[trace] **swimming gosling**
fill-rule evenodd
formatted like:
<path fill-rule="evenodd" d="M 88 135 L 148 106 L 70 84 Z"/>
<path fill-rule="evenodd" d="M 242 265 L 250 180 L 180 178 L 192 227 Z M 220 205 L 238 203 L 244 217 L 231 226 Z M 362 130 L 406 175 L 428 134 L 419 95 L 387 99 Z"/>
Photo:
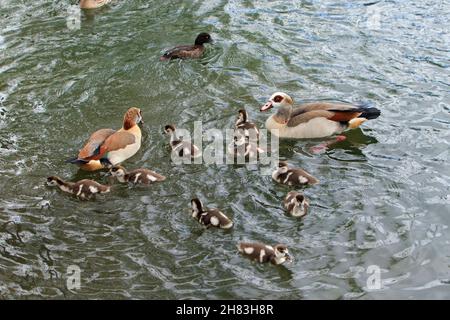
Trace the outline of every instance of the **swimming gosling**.
<path fill-rule="evenodd" d="M 243 254 L 244 256 L 260 263 L 265 263 L 269 262 L 275 265 L 280 265 L 287 261 L 289 262 L 293 260 L 289 253 L 286 245 L 282 244 L 278 244 L 274 246 L 271 246 L 260 243 L 239 243 L 238 248 L 239 252 Z"/>
<path fill-rule="evenodd" d="M 110 174 L 117 179 L 120 183 L 143 184 L 148 185 L 155 182 L 159 182 L 164 181 L 166 177 L 148 169 L 141 168 L 130 171 L 127 171 L 123 166 L 117 165 L 110 169 Z"/>
<path fill-rule="evenodd" d="M 215 227 L 223 229 L 229 229 L 233 227 L 233 221 L 229 218 L 223 213 L 219 210 L 214 208 L 210 209 L 204 208 L 202 202 L 197 198 L 191 199 L 192 213 L 192 217 L 196 219 L 200 223 L 208 228 L 211 227 Z"/>
<path fill-rule="evenodd" d="M 279 161 L 278 167 L 272 174 L 272 178 L 276 181 L 283 184 L 292 186 L 295 185 L 311 185 L 319 183 L 319 180 L 302 169 L 298 168 L 289 168 L 287 161 Z"/>
<path fill-rule="evenodd" d="M 297 217 L 302 218 L 308 213 L 309 203 L 305 196 L 301 193 L 296 191 L 290 191 L 286 196 L 283 202 L 284 207 L 290 216 Z"/>
<path fill-rule="evenodd" d="M 67 182 L 56 176 L 51 176 L 47 178 L 47 186 L 57 186 L 63 191 L 74 195 L 78 198 L 82 200 L 87 200 L 91 199 L 94 195 L 99 193 L 101 194 L 110 192 L 111 186 L 104 185 L 100 184 L 95 181 L 87 179 L 84 179 L 77 182 Z"/>

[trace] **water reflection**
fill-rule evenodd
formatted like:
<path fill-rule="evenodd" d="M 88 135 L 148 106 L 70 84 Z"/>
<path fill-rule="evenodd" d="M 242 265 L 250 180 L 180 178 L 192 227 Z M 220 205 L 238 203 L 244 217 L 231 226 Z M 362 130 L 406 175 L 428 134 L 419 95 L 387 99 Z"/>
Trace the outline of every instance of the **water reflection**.
<path fill-rule="evenodd" d="M 442 37 L 446 5 L 428 0 L 419 3 L 380 2 L 374 5 L 382 11 L 379 31 L 366 28 L 367 12 L 363 2 L 343 3 L 329 0 L 307 3 L 252 1 L 157 2 L 124 1 L 91 13 L 82 13 L 81 32 L 67 30 L 65 10 L 48 10 L 53 4 L 39 0 L 26 5 L 6 0 L 1 24 L 0 109 L 0 298 L 197 298 L 304 299 L 449 298 L 446 254 L 450 237 L 448 231 L 449 142 L 447 137 L 448 83 L 445 78 L 446 45 Z M 257 109 L 268 93 L 282 90 L 303 97 L 357 101 L 371 100 L 382 107 L 382 117 L 364 124 L 360 129 L 345 132 L 346 140 L 330 144 L 324 152 L 312 153 L 311 148 L 329 140 L 281 140 L 280 157 L 319 176 L 321 184 L 304 190 L 311 201 L 311 212 L 302 222 L 285 215 L 280 202 L 289 189 L 276 184 L 257 170 L 233 166 L 174 166 L 169 160 L 168 142 L 162 134 L 162 125 L 173 122 L 189 126 L 199 119 L 212 128 L 232 128 L 237 108 L 245 107 L 251 119 L 263 129 L 266 116 Z M 86 178 L 107 182 L 102 172 L 87 173 L 65 164 L 63 160 L 76 153 L 89 132 L 98 127 L 118 127 L 123 109 L 133 105 L 141 106 L 147 115 L 142 152 L 125 163 L 129 168 L 147 167 L 167 175 L 166 183 L 148 188 L 117 187 L 114 193 L 86 204 L 44 185 L 46 176 L 56 174 L 73 181 Z M 251 263 L 238 255 L 235 245 L 242 240 L 287 243 L 296 261 L 281 268 Z M 188 214 L 189 201 L 195 194 L 227 212 L 237 223 L 233 231 L 224 233 L 204 230 Z M 192 41 L 193 35 L 208 30 L 217 40 L 200 61 L 160 63 L 158 59 L 165 48 Z M 84 286 L 74 294 L 67 290 L 63 280 L 67 267 L 75 263 L 84 271 Z M 385 288 L 380 291 L 366 291 L 367 267 L 373 263 L 381 267 Z M 14 222 L 13 217 L 21 215 L 21 222 Z"/>

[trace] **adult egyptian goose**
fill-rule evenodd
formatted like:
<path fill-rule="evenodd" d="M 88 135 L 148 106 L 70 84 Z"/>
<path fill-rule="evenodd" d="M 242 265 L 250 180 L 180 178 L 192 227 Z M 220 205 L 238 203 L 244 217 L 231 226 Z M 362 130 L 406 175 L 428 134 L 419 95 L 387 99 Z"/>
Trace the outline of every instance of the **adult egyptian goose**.
<path fill-rule="evenodd" d="M 278 167 L 272 174 L 272 178 L 276 181 L 282 184 L 293 186 L 304 185 L 311 185 L 319 183 L 319 180 L 313 176 L 302 169 L 298 168 L 289 168 L 287 162 L 283 161 L 279 161 Z"/>
<path fill-rule="evenodd" d="M 340 133 L 347 129 L 351 129 L 359 127 L 362 123 L 368 120 L 377 118 L 380 114 L 380 110 L 373 107 L 359 106 L 341 103 L 317 102 L 303 104 L 293 109 L 293 101 L 291 97 L 285 93 L 281 92 L 277 92 L 272 95 L 267 103 L 259 109 L 262 111 L 267 111 L 273 107 L 277 108 L 276 113 L 268 118 L 266 122 L 266 128 L 276 135 L 282 138 L 318 138 L 325 137 Z"/>
<path fill-rule="evenodd" d="M 205 50 L 204 44 L 213 42 L 211 36 L 207 33 L 201 33 L 196 37 L 194 45 L 183 45 L 175 47 L 167 51 L 161 56 L 160 60 L 165 61 L 175 59 L 185 59 L 189 58 L 191 59 L 200 58 L 203 54 Z"/>
<path fill-rule="evenodd" d="M 207 227 L 214 227 L 224 229 L 229 229 L 233 227 L 233 221 L 229 218 L 222 212 L 219 210 L 214 208 L 208 209 L 204 208 L 203 203 L 197 198 L 191 199 L 192 213 L 192 217 L 196 219 L 199 223 Z"/>
<path fill-rule="evenodd" d="M 81 9 L 95 9 L 103 6 L 111 2 L 111 0 L 80 0 L 79 5 Z"/>
<path fill-rule="evenodd" d="M 294 191 L 290 191 L 286 196 L 284 200 L 283 199 L 283 204 L 286 210 L 291 216 L 296 217 L 302 218 L 303 217 L 307 214 L 309 206 L 309 203 L 304 195 L 300 192 Z"/>
<path fill-rule="evenodd" d="M 127 182 L 133 184 L 144 184 L 148 185 L 154 182 L 164 181 L 167 178 L 151 170 L 142 168 L 128 171 L 122 166 L 118 165 L 117 166 L 113 166 L 110 170 L 111 175 L 116 178 L 119 182 L 123 183 Z"/>
<path fill-rule="evenodd" d="M 80 199 L 85 200 L 91 199 L 94 195 L 99 193 L 101 194 L 110 192 L 111 188 L 110 186 L 100 184 L 95 181 L 87 179 L 84 179 L 77 182 L 67 182 L 56 176 L 52 176 L 47 178 L 47 185 L 52 186 L 57 186 L 63 191 L 74 195 Z"/>
<path fill-rule="evenodd" d="M 116 131 L 111 129 L 101 129 L 93 133 L 88 140 L 83 148 L 79 152 L 78 157 L 73 159 L 69 159 L 68 162 L 79 165 L 83 170 L 92 171 L 115 165 L 120 163 L 136 154 L 141 145 L 141 131 L 138 124 L 143 123 L 141 109 L 133 107 L 129 109 L 124 115 L 123 126 L 120 130 Z"/>
<path fill-rule="evenodd" d="M 287 246 L 283 244 L 279 244 L 272 246 L 266 245 L 262 243 L 239 243 L 238 248 L 239 252 L 243 254 L 244 256 L 260 263 L 265 263 L 270 262 L 273 264 L 278 265 L 282 264 L 287 261 L 289 262 L 293 260 L 289 253 Z"/>

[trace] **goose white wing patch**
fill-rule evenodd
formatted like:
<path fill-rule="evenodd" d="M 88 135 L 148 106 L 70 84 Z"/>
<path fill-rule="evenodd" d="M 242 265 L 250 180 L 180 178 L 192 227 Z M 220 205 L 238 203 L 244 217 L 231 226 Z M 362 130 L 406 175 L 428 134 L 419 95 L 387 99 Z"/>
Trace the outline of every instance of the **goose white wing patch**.
<path fill-rule="evenodd" d="M 245 249 L 244 247 L 244 252 L 249 255 L 253 253 L 254 252 L 254 248 L 252 247 L 246 247 Z"/>
<path fill-rule="evenodd" d="M 76 195 L 79 196 L 80 196 L 83 186 L 82 183 L 79 187 L 78 191 Z"/>
<path fill-rule="evenodd" d="M 211 217 L 210 221 L 213 226 L 218 226 L 220 222 L 218 218 L 214 216 L 212 217 Z"/>
<path fill-rule="evenodd" d="M 283 183 L 287 183 L 289 179 L 289 177 L 294 173 L 290 172 L 289 172 L 286 177 L 284 181 L 283 182 Z"/>
<path fill-rule="evenodd" d="M 259 259 L 259 260 L 262 264 L 265 255 L 265 251 L 263 248 L 260 252 Z"/>
<path fill-rule="evenodd" d="M 183 149 L 183 155 L 185 156 L 189 156 L 191 153 L 190 148 L 187 148 L 187 147 Z"/>
<path fill-rule="evenodd" d="M 137 173 L 134 180 L 134 183 L 138 183 L 136 182 L 138 181 L 141 174 L 142 173 Z"/>
<path fill-rule="evenodd" d="M 303 176 L 299 176 L 299 182 L 302 184 L 304 184 L 308 182 L 308 179 L 307 178 Z"/>
<path fill-rule="evenodd" d="M 60 189 L 65 192 L 72 193 L 74 192 L 69 188 L 65 187 L 67 186 L 62 185 L 61 187 L 60 185 Z"/>

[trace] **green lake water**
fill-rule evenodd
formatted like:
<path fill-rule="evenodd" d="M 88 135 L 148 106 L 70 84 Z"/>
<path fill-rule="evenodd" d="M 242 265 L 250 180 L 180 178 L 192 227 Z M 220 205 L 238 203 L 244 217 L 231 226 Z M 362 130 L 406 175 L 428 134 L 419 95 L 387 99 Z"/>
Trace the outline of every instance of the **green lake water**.
<path fill-rule="evenodd" d="M 449 3 L 445 1 L 382 1 L 368 6 L 369 1 L 215 1 L 115 1 L 112 5 L 93 12 L 82 12 L 80 28 L 68 28 L 67 8 L 76 1 L 31 1 L 1 0 L 0 5 L 0 299 L 248 299 L 433 299 L 450 298 L 450 66 Z M 280 157 L 318 177 L 322 183 L 304 190 L 311 203 L 309 215 L 302 221 L 285 216 L 280 202 L 288 190 L 255 168 L 232 165 L 173 165 L 163 127 L 170 122 L 192 130 L 195 121 L 202 121 L 204 129 L 233 127 L 238 108 L 246 107 L 251 119 L 263 129 L 268 114 L 258 111 L 274 91 L 288 92 L 297 103 L 313 100 L 365 101 L 381 110 L 381 116 L 345 133 L 347 139 L 316 155 L 309 148 L 328 139 L 285 141 L 280 142 Z M 57 175 L 72 181 L 88 177 L 104 183 L 110 182 L 102 173 L 83 173 L 64 161 L 75 155 L 91 132 L 100 128 L 120 128 L 124 112 L 133 105 L 142 108 L 144 119 L 142 149 L 124 164 L 129 168 L 147 167 L 167 176 L 167 181 L 147 188 L 118 185 L 112 193 L 89 202 L 79 200 L 45 185 L 46 176 Z M 285 243 L 296 260 L 282 267 L 254 264 L 237 253 L 236 244 L 240 241 L 260 241 L 270 244 Z M 218 207 L 234 219 L 234 230 L 205 230 L 189 216 L 189 201 L 197 195 L 210 207 Z M 197 33 L 208 31 L 216 41 L 199 61 L 159 62 L 159 55 L 174 45 L 192 43 Z M 75 291 L 67 289 L 67 268 L 73 264 L 81 269 L 81 287 Z M 380 269 L 381 288 L 373 291 L 366 285 L 371 275 L 369 265 Z"/>

